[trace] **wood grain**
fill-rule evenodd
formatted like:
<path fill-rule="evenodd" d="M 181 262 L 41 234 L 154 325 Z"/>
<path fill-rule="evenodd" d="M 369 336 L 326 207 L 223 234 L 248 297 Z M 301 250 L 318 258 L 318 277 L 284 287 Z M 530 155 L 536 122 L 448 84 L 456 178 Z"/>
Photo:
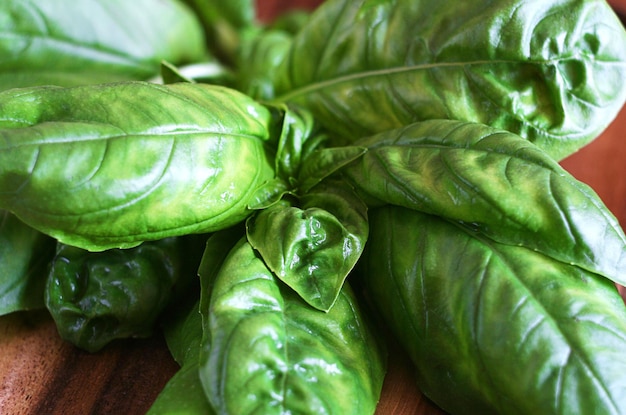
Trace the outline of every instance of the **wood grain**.
<path fill-rule="evenodd" d="M 0 317 L 0 414 L 17 415 L 66 415 L 107 414 L 141 415 L 145 413 L 169 378 L 174 374 L 178 367 L 171 358 L 161 336 L 148 339 L 120 341 L 95 354 L 83 352 L 64 342 L 59 338 L 51 318 L 44 312 L 20 313 Z M 626 222 L 626 142 L 623 135 L 626 130 L 626 108 L 600 138 L 579 152 L 563 161 L 562 165 L 580 180 L 589 184 L 599 195 L 624 226 Z M 408 359 L 396 344 L 390 343 L 390 370 L 386 379 L 377 415 L 444 415 L 442 411 L 421 395 L 413 377 Z M 258 0 L 261 18 L 267 20 L 286 7 L 308 7 L 319 4 L 321 0 Z M 619 9 L 626 10 L 626 0 L 616 0 L 613 4 Z"/>

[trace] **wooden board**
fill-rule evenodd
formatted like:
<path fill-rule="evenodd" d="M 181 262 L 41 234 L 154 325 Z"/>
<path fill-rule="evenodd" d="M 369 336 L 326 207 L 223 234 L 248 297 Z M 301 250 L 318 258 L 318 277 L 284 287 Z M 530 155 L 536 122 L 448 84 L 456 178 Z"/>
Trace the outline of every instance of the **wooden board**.
<path fill-rule="evenodd" d="M 161 337 L 142 340 L 116 342 L 99 353 L 91 354 L 79 350 L 61 340 L 50 317 L 44 312 L 31 313 L 18 313 L 0 318 L 0 414 L 21 415 L 61 415 L 110 414 L 141 415 L 145 413 L 169 378 L 176 372 L 177 366 L 170 356 Z M 581 180 L 592 186 L 624 226 L 626 222 L 626 142 L 623 135 L 626 130 L 626 108 L 600 138 L 563 162 L 563 166 Z M 420 394 L 411 373 L 407 356 L 395 346 L 391 344 L 390 367 L 377 415 L 439 415 L 444 413 Z M 309 5 L 320 1 L 280 1 L 260 0 L 263 18 L 269 18 L 286 4 Z M 626 9 L 626 0 L 618 0 L 615 4 Z"/>

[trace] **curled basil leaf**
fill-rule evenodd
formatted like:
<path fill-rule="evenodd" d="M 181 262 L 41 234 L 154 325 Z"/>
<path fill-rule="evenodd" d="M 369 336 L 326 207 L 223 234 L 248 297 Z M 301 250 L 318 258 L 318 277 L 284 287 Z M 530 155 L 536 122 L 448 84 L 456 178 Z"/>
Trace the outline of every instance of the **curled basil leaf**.
<path fill-rule="evenodd" d="M 202 84 L 181 83 L 163 86 L 142 82 L 129 82 L 69 88 L 46 87 L 9 90 L 0 94 L 0 207 L 13 212 L 27 224 L 68 244 L 91 250 L 136 246 L 143 241 L 194 233 L 205 233 L 228 227 L 245 219 L 249 214 L 248 205 L 257 187 L 274 176 L 274 160 L 271 147 L 267 145 L 275 121 L 268 109 L 235 90 Z"/>
<path fill-rule="evenodd" d="M 101 252 L 91 252 L 67 245 L 59 244 L 55 258 L 52 262 L 46 286 L 45 297 L 46 306 L 54 319 L 61 337 L 81 348 L 91 352 L 99 350 L 114 339 L 133 337 L 145 337 L 152 334 L 157 320 L 168 304 L 179 297 L 191 284 L 192 270 L 199 262 L 199 255 L 194 255 L 185 242 L 185 238 L 167 238 L 159 241 L 147 242 L 137 247 L 125 250 L 113 249 Z"/>
<path fill-rule="evenodd" d="M 317 309 L 324 311 L 330 310 L 342 289 L 345 280 L 361 255 L 368 235 L 367 214 L 367 207 L 349 186 L 339 181 L 327 181 L 317 186 L 300 198 L 300 207 L 291 206 L 287 203 L 279 203 L 257 213 L 247 220 L 247 234 L 249 242 L 260 254 L 263 259 L 276 276 L 295 291 L 309 304 Z"/>
<path fill-rule="evenodd" d="M 275 100 L 299 104 L 310 110 L 325 127 L 338 133 L 344 142 L 426 119 L 441 118 L 478 122 L 515 132 L 540 146 L 558 160 L 572 153 L 594 138 L 614 119 L 626 98 L 626 31 L 605 0 L 520 0 L 457 2 L 434 0 L 350 1 L 330 0 L 323 3 L 294 38 L 289 50 L 276 71 Z"/>
<path fill-rule="evenodd" d="M 55 241 L 51 238 L 39 232 L 25 224 L 9 212 L 0 210 L 0 316 L 16 311 L 44 308 L 44 294 L 48 263 L 54 257 Z"/>
<path fill-rule="evenodd" d="M 144 80 L 158 74 L 161 60 L 166 60 L 178 65 L 203 60 L 206 56 L 203 30 L 195 16 L 177 0 L 94 0 L 87 2 L 79 2 L 72 0 L 3 0 L 0 5 L 0 90 L 21 87 L 50 84 L 62 86 L 68 86 L 130 80 Z"/>
<path fill-rule="evenodd" d="M 591 188 L 573 177 L 548 155 L 533 144 L 512 133 L 478 124 L 447 120 L 429 120 L 367 138 L 357 143 L 369 149 L 363 156 L 341 170 L 344 178 L 350 181 L 370 204 L 393 204 L 448 218 L 501 243 L 524 246 L 543 253 L 566 263 L 572 263 L 623 284 L 626 280 L 623 271 L 626 267 L 626 237 L 617 220 Z"/>
<path fill-rule="evenodd" d="M 626 309 L 613 284 L 606 279 L 575 266 L 563 263 L 526 248 L 495 243 L 441 218 L 398 207 L 389 206 L 370 211 L 371 235 L 362 268 L 368 294 L 387 323 L 411 356 L 420 389 L 442 408 L 454 414 L 621 414 L 626 406 Z"/>
<path fill-rule="evenodd" d="M 200 362 L 200 376 L 209 400 L 217 412 L 243 415 L 256 413 L 271 414 L 298 413 L 333 414 L 372 414 L 378 401 L 384 374 L 384 356 L 349 287 L 345 286 L 335 304 L 328 313 L 317 311 L 302 301 L 300 297 L 276 279 L 244 237 L 233 249 L 223 263 L 212 284 L 209 309 L 204 311 L 209 320 L 203 328 L 209 332 L 206 353 Z"/>

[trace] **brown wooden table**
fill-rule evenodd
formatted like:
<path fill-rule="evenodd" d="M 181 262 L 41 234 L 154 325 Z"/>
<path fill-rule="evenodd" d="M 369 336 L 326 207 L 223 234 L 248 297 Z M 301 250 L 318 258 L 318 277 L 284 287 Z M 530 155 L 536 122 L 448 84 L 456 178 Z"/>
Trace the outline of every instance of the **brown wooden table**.
<path fill-rule="evenodd" d="M 83 352 L 64 342 L 58 337 L 53 322 L 45 312 L 18 313 L 0 318 L 0 415 L 83 415 L 90 414 L 139 415 L 144 414 L 167 381 L 178 368 L 170 356 L 160 336 L 144 340 L 132 340 L 116 342 L 97 354 Z M 626 129 L 626 110 L 624 108 L 616 120 L 601 137 L 562 163 L 576 177 L 592 186 L 624 226 L 626 222 L 626 143 L 623 136 Z M 443 413 L 420 395 L 410 372 L 410 366 L 406 356 L 392 345 L 390 367 L 377 415 L 435 415 Z M 263 17 L 268 18 L 285 4 L 302 5 L 318 3 L 318 0 L 284 1 L 261 0 Z M 626 10 L 626 0 L 618 0 L 613 3 L 618 9 Z"/>

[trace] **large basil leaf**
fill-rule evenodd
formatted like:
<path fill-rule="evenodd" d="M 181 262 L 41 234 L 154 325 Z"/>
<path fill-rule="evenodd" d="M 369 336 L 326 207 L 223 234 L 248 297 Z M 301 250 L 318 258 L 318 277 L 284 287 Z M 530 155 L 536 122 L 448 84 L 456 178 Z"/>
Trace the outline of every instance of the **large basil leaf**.
<path fill-rule="evenodd" d="M 54 257 L 55 240 L 28 226 L 7 211 L 0 210 L 0 315 L 22 310 L 44 308 L 44 293 L 48 262 Z"/>
<path fill-rule="evenodd" d="M 617 220 L 591 188 L 567 173 L 559 164 L 533 144 L 511 133 L 478 124 L 447 120 L 430 120 L 376 135 L 357 143 L 370 149 L 362 157 L 341 170 L 344 175 L 371 203 L 389 203 L 445 217 L 458 222 L 501 243 L 524 246 L 543 253 L 563 262 L 572 263 L 612 279 L 620 284 L 626 283 L 626 238 Z"/>
<path fill-rule="evenodd" d="M 371 239 L 363 259 L 368 294 L 414 361 L 418 384 L 425 394 L 451 414 L 561 414 L 622 414 L 626 404 L 626 309 L 613 284 L 605 279 L 574 266 L 557 261 L 526 248 L 499 244 L 471 233 L 464 228 L 436 217 L 398 207 L 386 207 L 371 212 Z"/>
<path fill-rule="evenodd" d="M 191 11 L 177 0 L 93 0 L 88 2 L 71 0 L 3 0 L 0 4 L 0 90 L 19 87 L 50 84 L 66 86 L 148 78 L 158 74 L 160 62 L 165 60 L 178 64 L 193 62 L 204 59 L 206 52 L 202 27 Z"/>
<path fill-rule="evenodd" d="M 309 21 L 293 40 L 290 50 L 277 70 L 276 100 L 297 103 L 307 107 L 328 128 L 336 131 L 348 142 L 360 137 L 426 119 L 445 118 L 485 123 L 517 133 L 534 142 L 559 159 L 573 152 L 598 135 L 616 115 L 626 98 L 626 31 L 605 0 L 484 0 L 468 2 L 433 0 L 328 0 L 314 12 Z"/>
<path fill-rule="evenodd" d="M 344 288 L 332 309 L 327 313 L 317 311 L 305 303 L 290 289 L 277 280 L 244 238 L 233 249 L 224 262 L 212 285 L 210 308 L 205 312 L 210 321 L 203 327 L 210 333 L 207 355 L 200 361 L 200 376 L 206 392 L 217 413 L 229 413 L 243 415 L 256 413 L 271 414 L 300 413 L 331 414 L 366 414 L 374 412 L 380 393 L 384 372 L 383 355 L 348 286 Z"/>
<path fill-rule="evenodd" d="M 92 250 L 133 246 L 145 240 L 185 234 L 210 232 L 242 221 L 249 213 L 247 205 L 256 188 L 273 177 L 274 162 L 271 147 L 267 146 L 274 123 L 270 110 L 232 89 L 202 84 L 181 83 L 164 86 L 141 82 L 129 82 L 69 88 L 45 87 L 10 90 L 0 94 L 0 207 L 12 211 L 26 223 L 69 244 Z"/>
<path fill-rule="evenodd" d="M 329 311 L 341 291 L 344 281 L 359 259 L 368 236 L 367 207 L 355 193 L 351 187 L 342 182 L 328 181 L 318 185 L 300 198 L 300 207 L 292 206 L 286 203 L 276 204 L 251 216 L 247 221 L 247 234 L 249 242 L 260 254 L 263 259 L 276 276 L 299 294 L 308 304 L 322 311 Z"/>

